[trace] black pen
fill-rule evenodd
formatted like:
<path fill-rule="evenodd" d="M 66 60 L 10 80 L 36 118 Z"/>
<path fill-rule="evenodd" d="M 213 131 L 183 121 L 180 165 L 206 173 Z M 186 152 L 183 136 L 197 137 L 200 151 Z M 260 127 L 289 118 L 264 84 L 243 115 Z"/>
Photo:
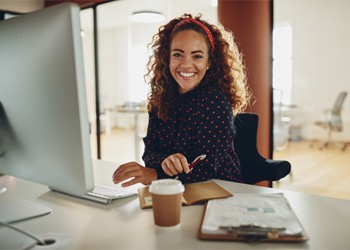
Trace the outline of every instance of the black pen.
<path fill-rule="evenodd" d="M 195 158 L 195 159 L 189 166 L 189 172 L 187 174 L 192 171 L 193 168 L 200 163 L 200 162 L 206 158 L 206 156 L 207 155 L 203 154 L 199 156 Z M 178 176 L 174 179 L 178 179 L 180 177 Z"/>

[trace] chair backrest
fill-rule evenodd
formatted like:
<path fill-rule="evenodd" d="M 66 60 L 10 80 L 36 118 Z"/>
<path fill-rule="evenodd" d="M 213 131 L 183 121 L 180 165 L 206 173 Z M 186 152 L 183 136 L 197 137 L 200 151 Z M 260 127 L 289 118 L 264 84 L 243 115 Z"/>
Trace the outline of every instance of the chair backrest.
<path fill-rule="evenodd" d="M 347 93 L 345 90 L 344 92 L 340 92 L 335 102 L 332 110 L 332 114 L 336 114 L 340 115 L 340 114 L 342 110 L 343 105 L 347 95 Z"/>
<path fill-rule="evenodd" d="M 256 164 L 251 164 L 251 161 L 254 161 L 258 153 L 257 144 L 256 146 L 257 139 L 258 121 L 259 119 L 257 114 L 249 113 L 243 113 L 239 114 L 235 117 L 235 124 L 237 131 L 235 139 L 235 149 L 241 163 L 241 167 L 243 182 L 248 184 L 252 184 L 257 181 L 255 179 L 255 175 L 253 166 Z"/>
<path fill-rule="evenodd" d="M 345 90 L 344 92 L 340 92 L 337 98 L 331 111 L 330 124 L 331 128 L 334 130 L 338 131 L 342 131 L 343 125 L 341 115 L 342 110 L 344 102 L 347 96 L 347 92 Z"/>
<path fill-rule="evenodd" d="M 255 184 L 261 181 L 269 181 L 272 187 L 272 181 L 278 180 L 289 174 L 291 170 L 291 165 L 288 161 L 267 159 L 261 156 L 257 148 L 257 137 L 259 117 L 254 113 L 240 113 L 235 118 L 235 124 L 237 131 L 235 139 L 235 149 L 241 164 L 242 179 L 245 184 Z"/>

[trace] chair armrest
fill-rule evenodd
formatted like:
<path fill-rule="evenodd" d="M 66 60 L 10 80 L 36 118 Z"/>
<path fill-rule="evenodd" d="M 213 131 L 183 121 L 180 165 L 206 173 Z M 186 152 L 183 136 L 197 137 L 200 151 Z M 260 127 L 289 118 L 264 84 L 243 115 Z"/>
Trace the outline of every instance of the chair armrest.
<path fill-rule="evenodd" d="M 291 171 L 291 165 L 289 161 L 283 160 L 278 160 L 266 159 L 262 157 L 256 160 L 244 163 L 245 167 L 242 171 L 242 175 L 244 182 L 250 184 L 254 184 L 258 182 L 267 180 L 268 181 L 277 181 L 283 178 L 288 175 Z"/>

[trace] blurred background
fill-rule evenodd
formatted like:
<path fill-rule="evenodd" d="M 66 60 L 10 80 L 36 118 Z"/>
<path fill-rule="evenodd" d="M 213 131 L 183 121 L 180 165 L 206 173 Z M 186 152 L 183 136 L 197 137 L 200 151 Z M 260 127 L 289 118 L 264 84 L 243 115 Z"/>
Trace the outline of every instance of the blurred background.
<path fill-rule="evenodd" d="M 341 112 L 340 117 L 333 118 L 333 123 L 341 124 L 341 129 L 333 129 L 315 124 L 324 121 L 330 115 L 329 110 L 333 108 L 340 93 L 350 91 L 350 33 L 348 32 L 350 23 L 350 1 L 336 0 L 273 0 L 272 62 L 272 82 L 274 119 L 273 130 L 274 157 L 290 160 L 293 166 L 292 175 L 279 183 L 280 187 L 335 196 L 341 193 L 343 198 L 350 198 L 349 188 L 345 182 L 350 183 L 350 170 L 345 170 L 350 160 L 350 150 L 342 147 L 323 147 L 322 143 L 328 140 L 330 130 L 333 142 L 350 142 L 350 97 L 346 97 L 340 108 Z M 195 15 L 201 13 L 209 22 L 218 23 L 217 0 L 121 0 L 108 2 L 97 6 L 96 15 L 99 85 L 98 94 L 96 99 L 95 71 L 94 14 L 92 8 L 83 8 L 81 12 L 81 31 L 84 50 L 84 59 L 86 71 L 86 87 L 88 102 L 92 157 L 98 158 L 97 145 L 100 144 L 100 159 L 120 163 L 130 161 L 142 162 L 141 157 L 143 150 L 142 138 L 145 134 L 147 127 L 147 114 L 146 110 L 148 87 L 143 78 L 146 71 L 146 63 L 151 52 L 147 46 L 159 27 L 175 17 L 188 13 Z M 44 7 L 44 0 L 0 0 L 1 19 L 8 18 L 17 13 L 24 13 Z M 132 19 L 133 13 L 141 12 L 147 10 L 159 14 L 155 20 L 144 17 L 139 20 Z M 96 105 L 98 106 L 100 125 L 96 125 Z M 329 193 L 329 189 L 336 186 L 340 188 Z M 301 182 L 308 178 L 308 183 Z M 325 181 L 331 181 L 324 186 Z"/>

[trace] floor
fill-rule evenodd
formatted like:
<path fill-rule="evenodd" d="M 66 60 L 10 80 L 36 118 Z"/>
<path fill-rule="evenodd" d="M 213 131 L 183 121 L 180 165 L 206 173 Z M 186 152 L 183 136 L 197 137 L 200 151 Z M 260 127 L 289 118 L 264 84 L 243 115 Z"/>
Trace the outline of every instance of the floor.
<path fill-rule="evenodd" d="M 297 191 L 324 196 L 350 200 L 350 146 L 344 152 L 338 147 L 335 146 L 320 150 L 317 144 L 310 148 L 311 143 L 308 141 L 303 141 L 299 142 L 290 142 L 285 150 L 274 152 L 274 159 L 285 159 L 291 162 L 292 168 L 292 174 L 289 176 L 274 184 L 274 187 L 287 190 Z"/>
<path fill-rule="evenodd" d="M 110 134 L 107 135 L 103 133 L 101 135 L 101 159 L 118 163 L 123 163 L 131 161 L 136 161 L 142 163 L 141 157 L 136 157 L 135 146 L 135 134 L 134 129 L 112 129 Z M 96 136 L 90 136 L 91 142 L 92 158 L 97 158 L 96 147 Z M 139 150 L 142 154 L 143 150 L 143 144 L 140 139 L 138 143 Z"/>
<path fill-rule="evenodd" d="M 293 191 L 298 191 L 318 195 L 350 200 L 350 147 L 344 152 L 336 147 L 331 147 L 327 149 L 320 150 L 317 146 L 310 147 L 311 142 L 305 141 L 289 142 L 285 150 L 274 152 L 274 159 L 284 159 L 290 161 L 292 165 L 292 174 L 278 182 L 274 183 L 274 188 Z M 103 160 L 119 163 L 134 161 L 142 162 L 141 158 L 137 159 L 135 155 L 135 137 L 134 130 L 130 129 L 113 129 L 108 136 L 102 134 L 101 139 L 102 148 L 101 153 Z M 92 155 L 96 159 L 96 138 L 91 135 Z M 141 153 L 143 152 L 143 145 L 140 139 L 137 144 Z"/>

